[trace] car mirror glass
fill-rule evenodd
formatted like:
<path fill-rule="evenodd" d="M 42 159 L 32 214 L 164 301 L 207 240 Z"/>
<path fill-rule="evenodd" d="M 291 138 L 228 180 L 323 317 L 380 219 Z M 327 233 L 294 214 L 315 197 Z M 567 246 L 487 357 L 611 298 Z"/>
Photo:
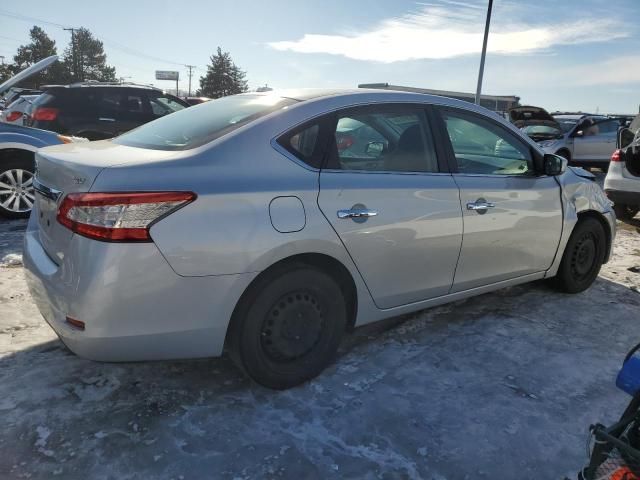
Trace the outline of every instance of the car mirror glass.
<path fill-rule="evenodd" d="M 544 175 L 555 176 L 563 174 L 566 170 L 568 163 L 567 159 L 561 156 L 553 154 L 545 154 L 544 156 L 543 163 Z"/>
<path fill-rule="evenodd" d="M 368 156 L 377 157 L 381 156 L 384 150 L 384 143 L 382 142 L 369 142 L 366 147 L 365 152 Z"/>

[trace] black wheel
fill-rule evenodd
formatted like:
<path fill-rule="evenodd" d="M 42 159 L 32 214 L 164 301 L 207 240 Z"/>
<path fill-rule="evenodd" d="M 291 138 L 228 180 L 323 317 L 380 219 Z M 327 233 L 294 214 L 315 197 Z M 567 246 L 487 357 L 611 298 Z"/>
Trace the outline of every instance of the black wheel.
<path fill-rule="evenodd" d="M 230 341 L 231 355 L 235 362 L 255 381 L 263 386 L 275 389 L 286 389 L 297 385 L 318 375 L 334 358 L 347 323 L 347 311 L 345 298 L 338 284 L 326 273 L 305 265 L 295 265 L 266 276 L 258 281 L 243 299 L 234 315 Z"/>
<path fill-rule="evenodd" d="M 556 287 L 562 291 L 569 293 L 578 293 L 587 289 L 595 281 L 605 257 L 606 243 L 606 238 L 604 230 L 600 222 L 593 218 L 585 218 L 576 225 L 566 246 L 558 272 L 553 280 Z"/>
<path fill-rule="evenodd" d="M 32 160 L 19 158 L 17 159 L 11 159 L 0 162 L 0 216 L 7 218 L 27 218 L 31 211 L 35 198 L 33 179 L 34 165 Z"/>
<path fill-rule="evenodd" d="M 565 150 L 561 150 L 556 153 L 556 154 L 564 158 L 569 162 L 571 161 L 571 156 L 569 152 Z"/>
<path fill-rule="evenodd" d="M 640 210 L 638 206 L 631 206 L 623 204 L 614 204 L 614 211 L 618 219 L 627 220 L 631 220 L 638 212 Z"/>

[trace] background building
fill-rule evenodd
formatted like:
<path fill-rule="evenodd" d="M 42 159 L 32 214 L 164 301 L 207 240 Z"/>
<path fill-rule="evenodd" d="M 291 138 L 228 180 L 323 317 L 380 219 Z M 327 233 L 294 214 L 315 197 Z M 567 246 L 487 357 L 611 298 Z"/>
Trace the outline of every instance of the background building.
<path fill-rule="evenodd" d="M 475 101 L 475 93 L 470 93 L 420 88 L 404 86 L 392 85 L 385 83 L 370 83 L 368 84 L 358 84 L 359 89 L 360 88 L 387 89 L 435 95 L 444 96 L 474 103 Z M 520 97 L 513 95 L 500 96 L 483 94 L 481 97 L 481 106 L 499 112 L 504 112 L 511 108 L 519 105 Z"/>

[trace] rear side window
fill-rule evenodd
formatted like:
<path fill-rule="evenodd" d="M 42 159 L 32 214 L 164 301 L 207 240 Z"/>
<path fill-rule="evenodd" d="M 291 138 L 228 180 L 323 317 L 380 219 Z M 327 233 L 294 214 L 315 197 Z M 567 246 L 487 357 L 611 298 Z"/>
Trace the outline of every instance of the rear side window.
<path fill-rule="evenodd" d="M 114 143 L 136 147 L 163 150 L 186 150 L 203 145 L 235 130 L 257 119 L 296 103 L 296 100 L 269 95 L 248 95 L 244 94 L 226 97 L 181 110 L 146 124 L 114 139 Z"/>
<path fill-rule="evenodd" d="M 301 161 L 314 168 L 320 168 L 322 163 L 324 151 L 320 142 L 322 120 L 314 123 L 301 126 L 283 135 L 277 140 L 280 145 Z"/>
<path fill-rule="evenodd" d="M 33 103 L 34 106 L 43 106 L 50 105 L 54 103 L 56 99 L 56 96 L 52 93 L 46 92 L 48 93 L 44 93 L 37 97 L 37 98 Z"/>

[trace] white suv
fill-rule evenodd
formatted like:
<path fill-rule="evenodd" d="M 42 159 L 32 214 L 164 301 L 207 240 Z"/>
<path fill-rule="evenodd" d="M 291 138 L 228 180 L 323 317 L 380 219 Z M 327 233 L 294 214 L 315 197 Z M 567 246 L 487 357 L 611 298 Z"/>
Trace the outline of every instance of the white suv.
<path fill-rule="evenodd" d="M 618 136 L 618 149 L 614 151 L 604 185 L 605 191 L 610 200 L 614 202 L 615 213 L 618 218 L 629 220 L 635 216 L 640 209 L 640 114 L 632 123 L 629 128 L 622 129 Z"/>

